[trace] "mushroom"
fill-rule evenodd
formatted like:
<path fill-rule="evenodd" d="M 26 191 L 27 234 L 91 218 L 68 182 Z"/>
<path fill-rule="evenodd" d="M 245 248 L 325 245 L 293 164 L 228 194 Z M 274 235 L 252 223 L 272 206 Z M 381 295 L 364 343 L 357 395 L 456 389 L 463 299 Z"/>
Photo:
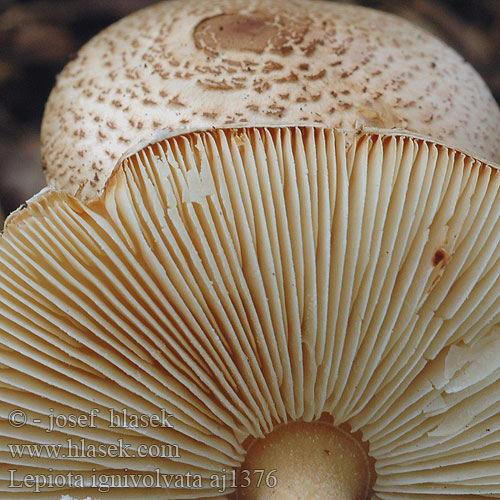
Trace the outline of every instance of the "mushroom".
<path fill-rule="evenodd" d="M 88 43 L 62 73 L 47 106 L 41 137 L 47 176 L 52 185 L 9 217 L 0 244 L 0 349 L 3 465 L 0 498 L 33 498 L 100 497 L 110 498 L 327 499 L 445 499 L 500 497 L 500 405 L 495 397 L 500 375 L 499 296 L 500 244 L 500 174 L 496 166 L 500 113 L 484 84 L 469 66 L 443 44 L 404 21 L 366 9 L 321 2 L 245 1 L 171 0 L 127 17 Z M 18 455 L 25 445 L 46 445 L 38 456 Z"/>
<path fill-rule="evenodd" d="M 116 23 L 86 44 L 59 77 L 48 101 L 42 126 L 42 159 L 49 184 L 73 193 L 86 201 L 101 192 L 111 171 L 126 150 L 187 131 L 255 125 L 316 125 L 347 130 L 359 130 L 366 126 L 383 130 L 402 129 L 441 141 L 454 148 L 488 160 L 500 162 L 498 143 L 500 112 L 484 82 L 463 58 L 431 35 L 395 16 L 360 7 L 315 1 L 307 3 L 309 11 L 305 16 L 303 1 L 171 0 L 145 9 Z"/>

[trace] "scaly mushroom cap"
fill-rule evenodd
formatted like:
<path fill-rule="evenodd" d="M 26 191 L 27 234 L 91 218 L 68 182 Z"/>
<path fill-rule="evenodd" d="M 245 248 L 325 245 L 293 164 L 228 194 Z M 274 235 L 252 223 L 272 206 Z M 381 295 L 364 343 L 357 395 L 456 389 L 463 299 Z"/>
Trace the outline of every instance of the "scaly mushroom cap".
<path fill-rule="evenodd" d="M 30 201 L 27 208 L 11 216 L 0 240 L 0 392 L 2 413 L 1 440 L 0 498 L 58 498 L 63 494 L 115 499 L 234 498 L 232 473 L 240 469 L 239 498 L 289 500 L 291 490 L 310 500 L 364 500 L 369 489 L 378 500 L 425 500 L 500 497 L 500 404 L 497 397 L 500 380 L 500 174 L 495 168 L 435 143 L 406 136 L 348 134 L 328 129 L 284 127 L 205 131 L 163 140 L 129 157 L 114 171 L 102 196 L 86 203 L 62 192 L 48 191 Z M 173 414 L 168 426 L 111 427 L 111 411 L 122 413 L 139 416 Z M 60 456 L 17 457 L 8 446 L 34 443 L 60 445 Z M 96 408 L 94 425 L 61 425 L 48 434 L 51 415 L 87 417 Z M 53 488 L 39 484 L 42 493 L 35 495 L 33 483 L 22 482 L 29 475 L 59 477 Z M 245 490 L 246 475 L 262 469 L 262 487 Z M 131 457 L 109 452 L 122 440 Z M 109 486 L 111 476 L 115 487 L 106 496 L 95 489 Z M 89 446 L 102 446 L 102 454 L 92 455 Z M 82 447 L 81 451 L 70 450 L 68 439 Z"/>
<path fill-rule="evenodd" d="M 141 140 L 146 142 L 187 131 L 242 125 L 295 125 L 316 124 L 349 130 L 367 126 L 383 129 L 403 129 L 444 142 L 457 149 L 500 163 L 500 111 L 481 78 L 459 55 L 432 36 L 399 18 L 367 9 L 329 2 L 294 0 L 171 0 L 140 11 L 107 28 L 80 50 L 77 58 L 64 69 L 48 101 L 42 128 L 42 156 L 49 184 L 78 194 L 83 199 L 93 198 L 101 189 L 118 160 L 128 148 L 136 148 Z"/>

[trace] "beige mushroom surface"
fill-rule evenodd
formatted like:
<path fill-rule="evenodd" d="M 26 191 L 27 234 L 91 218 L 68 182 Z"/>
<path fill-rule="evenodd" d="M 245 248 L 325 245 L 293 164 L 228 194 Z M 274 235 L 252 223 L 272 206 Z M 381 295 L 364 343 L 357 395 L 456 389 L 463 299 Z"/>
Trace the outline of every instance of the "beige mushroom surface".
<path fill-rule="evenodd" d="M 171 1 L 144 10 L 110 27 L 81 50 L 60 77 L 47 106 L 42 139 L 48 176 L 53 184 L 8 218 L 0 243 L 0 499 L 68 498 L 268 500 L 446 500 L 500 498 L 500 278 L 500 173 L 495 163 L 499 111 L 481 80 L 461 58 L 432 37 L 389 15 L 325 2 Z"/>
<path fill-rule="evenodd" d="M 269 485 L 241 498 L 289 498 L 291 486 L 311 499 L 362 499 L 370 487 L 378 499 L 467 498 L 500 497 L 498 474 L 500 433 L 497 391 L 500 374 L 499 308 L 500 302 L 500 174 L 495 168 L 434 143 L 402 136 L 360 135 L 353 137 L 330 129 L 285 127 L 223 130 L 194 133 L 164 140 L 127 158 L 112 175 L 103 196 L 85 204 L 66 193 L 49 191 L 30 201 L 27 208 L 12 216 L 0 241 L 0 343 L 3 417 L 20 408 L 28 421 L 20 429 L 3 421 L 1 498 L 33 498 L 33 486 L 22 482 L 27 475 L 57 473 L 62 477 L 59 491 L 41 487 L 40 498 L 59 498 L 58 493 L 101 498 L 94 485 L 105 489 L 110 477 L 118 478 L 104 498 L 220 498 L 223 476 L 226 480 L 224 493 L 233 499 L 233 472 L 263 470 Z M 134 416 L 171 414 L 170 427 L 114 428 L 111 413 L 125 410 Z M 13 458 L 7 451 L 12 443 L 60 444 L 62 457 Z M 66 425 L 47 433 L 51 414 L 87 416 L 96 408 L 95 427 Z M 275 440 L 275 429 L 299 424 L 298 434 L 311 438 Z M 134 457 L 116 456 L 108 451 L 122 439 Z M 70 440 L 86 442 L 80 456 L 71 455 Z M 358 448 L 335 436 L 336 428 L 348 433 Z M 9 485 L 8 468 L 16 471 L 17 491 Z M 159 488 L 131 488 L 132 477 L 142 483 Z M 156 451 L 169 444 L 178 447 L 159 457 Z M 89 446 L 102 446 L 103 454 L 92 455 Z M 81 478 L 75 485 L 68 477 L 69 471 Z M 315 432 L 319 424 L 330 436 Z M 200 481 L 188 484 L 187 473 Z M 167 478 L 178 483 L 168 489 Z"/>
<path fill-rule="evenodd" d="M 300 125 L 313 124 L 350 130 L 366 126 L 384 129 L 403 129 L 435 139 L 479 157 L 499 162 L 500 112 L 484 82 L 460 56 L 433 36 L 394 16 L 363 8 L 320 1 L 278 0 L 171 0 L 145 9 L 109 27 L 83 47 L 61 74 L 48 102 L 42 127 L 42 158 L 49 183 L 89 199 L 101 190 L 112 168 L 128 148 L 136 148 L 141 140 L 147 142 L 184 131 L 241 125 Z"/>

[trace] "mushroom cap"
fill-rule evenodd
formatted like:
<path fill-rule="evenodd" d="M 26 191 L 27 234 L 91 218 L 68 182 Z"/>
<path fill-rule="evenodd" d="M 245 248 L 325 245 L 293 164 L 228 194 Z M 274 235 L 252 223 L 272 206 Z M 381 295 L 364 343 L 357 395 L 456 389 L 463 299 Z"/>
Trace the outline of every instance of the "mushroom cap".
<path fill-rule="evenodd" d="M 119 158 L 129 149 L 136 150 L 139 145 L 186 131 L 222 127 L 269 125 L 275 126 L 317 124 L 328 127 L 352 130 L 365 126 L 387 129 L 403 129 L 429 137 L 476 156 L 499 162 L 500 112 L 485 84 L 468 63 L 439 40 L 407 22 L 394 16 L 359 7 L 320 1 L 284 0 L 171 0 L 142 10 L 109 27 L 86 44 L 62 72 L 48 101 L 42 126 L 42 158 L 49 184 L 79 195 L 84 199 L 91 198 L 101 190 Z"/>
<path fill-rule="evenodd" d="M 59 443 L 66 454 L 69 438 L 109 449 L 121 439 L 142 456 L 90 455 L 87 447 L 83 458 L 25 457 L 22 461 L 6 452 L 2 453 L 3 470 L 15 469 L 17 479 L 33 474 L 82 475 L 82 487 L 72 488 L 69 480 L 40 494 L 53 499 L 56 492 L 104 498 L 91 487 L 93 477 L 153 478 L 159 471 L 161 488 L 112 488 L 105 499 L 223 498 L 232 492 L 231 473 L 245 461 L 247 439 L 264 439 L 283 423 L 324 421 L 361 433 L 375 462 L 374 496 L 382 500 L 415 500 L 499 496 L 500 427 L 498 393 L 500 378 L 500 171 L 487 164 L 431 141 L 399 135 L 355 134 L 317 127 L 224 129 L 193 133 L 160 141 L 126 158 L 113 172 L 102 195 L 88 202 L 49 188 L 8 220 L 0 245 L 0 400 L 4 419 L 12 410 L 27 416 L 25 426 L 0 425 L 1 443 Z M 171 427 L 111 428 L 110 414 L 125 409 L 133 416 L 172 414 Z M 96 425 L 65 426 L 47 434 L 51 414 L 86 416 L 97 407 Z M 0 487 L 11 498 L 34 498 L 33 488 L 8 489 L 5 472 Z M 165 443 L 179 446 L 178 454 L 160 457 L 148 453 Z M 303 487 L 323 480 L 313 474 L 324 469 L 308 467 Z M 193 488 L 186 487 L 187 472 L 200 478 Z M 164 476 L 173 475 L 177 488 L 166 488 Z M 223 494 L 213 476 L 227 479 Z M 295 454 L 297 478 L 303 472 Z"/>

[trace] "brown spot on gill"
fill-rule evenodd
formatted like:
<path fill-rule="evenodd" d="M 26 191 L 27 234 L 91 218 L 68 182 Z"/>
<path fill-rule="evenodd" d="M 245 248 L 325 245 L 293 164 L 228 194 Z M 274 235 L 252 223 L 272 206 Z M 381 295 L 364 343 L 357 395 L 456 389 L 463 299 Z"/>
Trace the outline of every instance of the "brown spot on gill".
<path fill-rule="evenodd" d="M 212 54 L 227 50 L 234 51 L 249 51 L 262 54 L 266 49 L 271 52 L 285 54 L 293 50 L 292 44 L 302 43 L 311 21 L 300 19 L 294 19 L 284 16 L 270 16 L 265 13 L 256 12 L 250 15 L 240 14 L 223 14 L 202 20 L 195 28 L 193 34 L 196 47 Z"/>
<path fill-rule="evenodd" d="M 447 251 L 442 248 L 438 248 L 440 249 L 437 249 L 433 256 L 432 261 L 433 266 L 435 267 L 439 265 L 442 262 L 443 266 L 447 264 L 449 259 L 449 255 Z"/>

